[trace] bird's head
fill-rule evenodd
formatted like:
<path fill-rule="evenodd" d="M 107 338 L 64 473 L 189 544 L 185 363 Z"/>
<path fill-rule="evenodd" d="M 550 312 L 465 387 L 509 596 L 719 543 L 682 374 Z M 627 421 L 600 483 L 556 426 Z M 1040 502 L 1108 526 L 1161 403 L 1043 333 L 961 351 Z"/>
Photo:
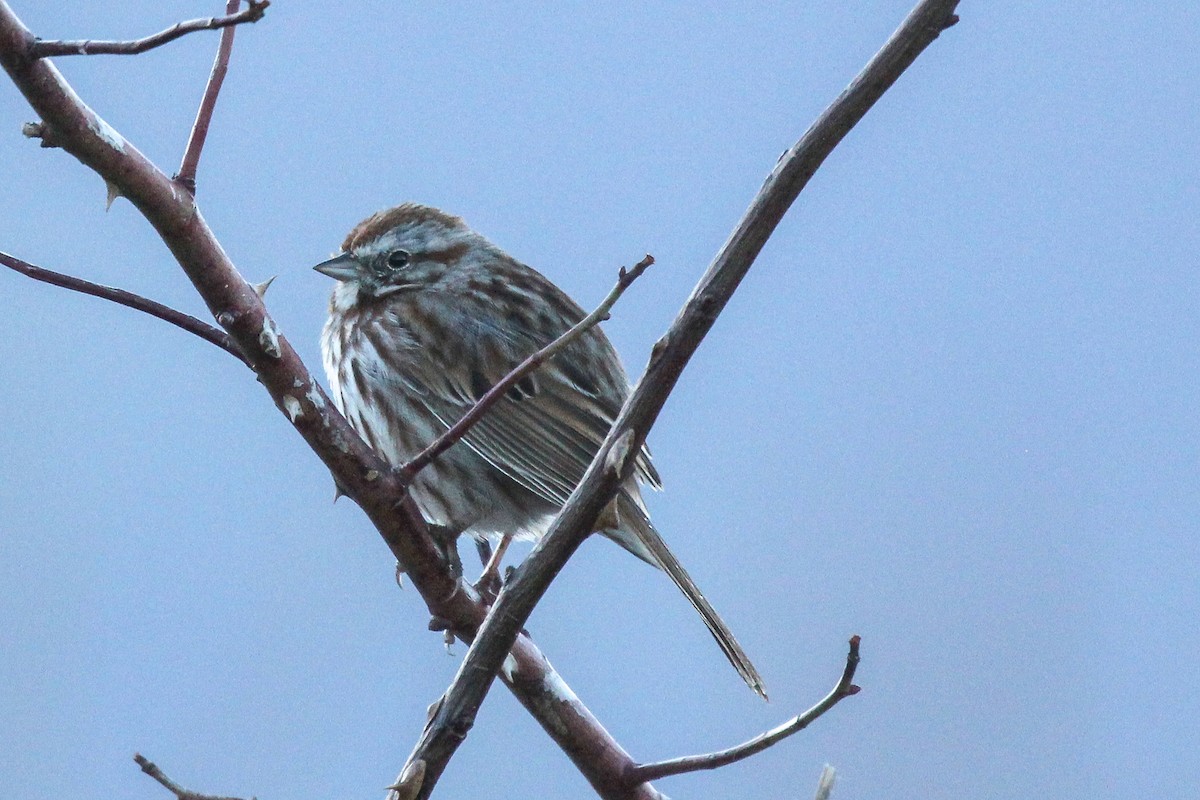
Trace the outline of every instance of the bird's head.
<path fill-rule="evenodd" d="M 356 225 L 343 242 L 341 254 L 316 266 L 315 270 L 340 282 L 339 291 L 347 291 L 358 300 L 379 299 L 393 294 L 422 289 L 435 284 L 463 261 L 473 248 L 488 247 L 486 242 L 460 219 L 429 206 L 407 203 L 375 214 Z"/>

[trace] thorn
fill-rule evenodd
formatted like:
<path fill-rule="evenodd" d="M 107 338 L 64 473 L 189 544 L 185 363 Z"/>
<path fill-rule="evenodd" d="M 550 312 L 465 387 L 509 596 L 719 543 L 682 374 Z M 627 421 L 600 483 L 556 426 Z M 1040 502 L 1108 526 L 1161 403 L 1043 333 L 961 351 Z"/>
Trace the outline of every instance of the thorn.
<path fill-rule="evenodd" d="M 333 503 L 335 503 L 341 498 L 347 496 L 339 484 L 335 480 L 335 490 L 333 498 Z"/>
<path fill-rule="evenodd" d="M 427 727 L 432 723 L 437 713 L 442 706 L 445 700 L 445 694 L 429 705 L 427 709 L 426 726 Z"/>
<path fill-rule="evenodd" d="M 670 334 L 669 332 L 653 344 L 650 358 L 650 362 L 653 363 L 659 359 L 669 344 L 670 342 Z"/>
<path fill-rule="evenodd" d="M 631 454 L 631 447 L 635 432 L 631 429 L 627 429 L 615 442 L 605 457 L 604 469 L 615 475 L 620 474 Z"/>
<path fill-rule="evenodd" d="M 444 632 L 443 639 L 446 652 L 448 656 L 454 656 L 453 646 L 456 640 L 453 632 L 448 627 Z"/>
<path fill-rule="evenodd" d="M 267 291 L 277 276 L 273 276 L 260 283 L 254 284 L 252 285 L 256 293 L 261 299 L 265 298 Z"/>
<path fill-rule="evenodd" d="M 419 794 L 423 785 L 426 769 L 426 763 L 423 759 L 418 760 L 406 766 L 396 784 L 389 786 L 388 790 L 395 793 L 391 800 L 414 800 Z"/>
<path fill-rule="evenodd" d="M 404 579 L 403 581 L 404 571 L 403 566 L 397 561 L 394 575 L 397 586 L 402 590 L 404 589 Z"/>
<path fill-rule="evenodd" d="M 113 203 L 118 197 L 122 196 L 119 188 L 115 183 L 105 180 L 107 194 L 106 198 L 105 211 L 109 211 Z"/>

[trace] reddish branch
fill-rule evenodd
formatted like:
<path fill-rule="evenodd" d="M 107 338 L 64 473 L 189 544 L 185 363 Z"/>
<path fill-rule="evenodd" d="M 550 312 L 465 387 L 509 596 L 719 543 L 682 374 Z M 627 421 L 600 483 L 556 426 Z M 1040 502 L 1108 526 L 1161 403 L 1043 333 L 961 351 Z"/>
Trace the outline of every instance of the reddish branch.
<path fill-rule="evenodd" d="M 36 280 L 85 294 L 108 300 L 145 313 L 165 321 L 199 337 L 221 348 L 248 365 L 247 361 L 227 333 L 192 316 L 155 301 L 121 289 L 100 285 L 81 278 L 60 273 L 36 266 L 6 253 L 0 252 L 0 263 L 18 272 Z"/>
<path fill-rule="evenodd" d="M 654 263 L 654 258 L 648 254 L 628 271 L 623 266 L 619 271 L 617 283 L 597 308 L 556 339 L 527 358 L 482 396 L 458 421 L 415 457 L 399 468 L 400 477 L 407 483 L 431 462 L 457 442 L 516 384 L 589 330 L 609 318 L 609 312 L 626 289 Z"/>
<path fill-rule="evenodd" d="M 218 96 L 228 68 L 235 32 L 234 24 L 229 24 L 223 31 L 208 82 L 197 113 L 179 170 L 174 179 L 194 194 L 199 160 L 206 138 Z M 258 3 L 250 0 L 250 7 L 241 14 L 258 13 L 252 21 L 261 18 L 269 2 L 265 0 Z M 227 20 L 237 16 L 236 12 L 241 0 L 227 0 Z"/>
<path fill-rule="evenodd" d="M 791 204 L 832 150 L 929 44 L 958 19 L 953 13 L 958 0 L 922 0 L 844 92 L 822 113 L 800 140 L 779 159 L 760 191 L 700 281 L 668 332 L 654 347 L 649 364 L 586 473 L 551 526 L 501 592 L 460 667 L 437 712 L 410 755 L 406 767 L 424 761 L 423 784 L 416 798 L 427 798 L 470 727 L 511 646 L 551 582 L 594 527 L 597 519 L 635 467 L 635 458 L 679 376 Z"/>
<path fill-rule="evenodd" d="M 859 688 L 853 684 L 853 677 L 860 659 L 859 654 L 860 637 L 856 635 L 849 640 L 849 650 L 844 670 L 841 677 L 833 689 L 818 703 L 810 709 L 773 729 L 735 747 L 707 754 L 688 756 L 660 762 L 638 765 L 631 769 L 627 777 L 630 784 L 637 784 L 665 777 L 689 772 L 719 768 L 755 755 L 805 728 L 832 708 L 843 699 L 858 693 Z"/>
<path fill-rule="evenodd" d="M 55 57 L 74 55 L 98 55 L 102 54 L 135 55 L 163 45 L 190 33 L 201 31 L 232 27 L 244 23 L 254 23 L 262 18 L 270 0 L 251 0 L 246 10 L 236 13 L 238 2 L 231 3 L 226 16 L 191 20 L 178 23 L 167 29 L 141 39 L 124 41 L 82 40 L 37 40 L 33 43 L 30 55 L 35 58 Z"/>

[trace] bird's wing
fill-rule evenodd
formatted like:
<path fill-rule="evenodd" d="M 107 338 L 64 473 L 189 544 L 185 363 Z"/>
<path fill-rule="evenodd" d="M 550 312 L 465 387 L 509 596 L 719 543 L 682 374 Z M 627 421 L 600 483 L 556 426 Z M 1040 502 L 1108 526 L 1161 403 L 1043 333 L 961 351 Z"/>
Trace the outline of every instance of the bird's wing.
<path fill-rule="evenodd" d="M 628 392 L 628 381 L 604 333 L 594 329 L 517 384 L 464 436 L 462 443 L 521 485 L 555 505 L 562 505 L 580 480 L 611 427 Z M 454 424 L 486 391 L 508 374 L 520 361 L 548 342 L 492 325 L 478 313 L 441 328 L 438 340 L 417 341 L 418 351 L 393 359 L 385 352 L 380 354 L 400 366 L 407 386 L 447 428 Z M 638 477 L 658 489 L 662 484 L 644 447 L 636 465 Z"/>

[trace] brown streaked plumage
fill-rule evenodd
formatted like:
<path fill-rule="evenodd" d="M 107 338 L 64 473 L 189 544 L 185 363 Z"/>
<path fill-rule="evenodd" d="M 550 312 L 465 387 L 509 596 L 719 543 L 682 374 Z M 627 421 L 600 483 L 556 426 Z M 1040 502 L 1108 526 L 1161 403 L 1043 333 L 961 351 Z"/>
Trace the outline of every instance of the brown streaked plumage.
<path fill-rule="evenodd" d="M 489 389 L 529 355 L 562 334 L 586 315 L 570 298 L 539 273 L 513 259 L 455 217 L 425 205 L 406 204 L 374 214 L 355 227 L 343 242 L 343 253 L 316 268 L 337 280 L 322 338 L 323 358 L 335 403 L 366 441 L 394 466 L 404 463 L 461 417 Z M 410 491 L 428 521 L 476 537 L 542 535 L 583 475 L 606 436 L 629 391 L 628 378 L 604 332 L 595 327 L 517 385 L 457 443 L 415 477 Z M 660 489 L 661 481 L 644 447 L 632 475 L 617 497 L 615 526 L 600 532 L 640 558 L 666 572 L 694 606 L 732 664 L 754 690 L 765 697 L 761 679 L 739 644 L 654 528 L 641 497 L 640 482 Z"/>

